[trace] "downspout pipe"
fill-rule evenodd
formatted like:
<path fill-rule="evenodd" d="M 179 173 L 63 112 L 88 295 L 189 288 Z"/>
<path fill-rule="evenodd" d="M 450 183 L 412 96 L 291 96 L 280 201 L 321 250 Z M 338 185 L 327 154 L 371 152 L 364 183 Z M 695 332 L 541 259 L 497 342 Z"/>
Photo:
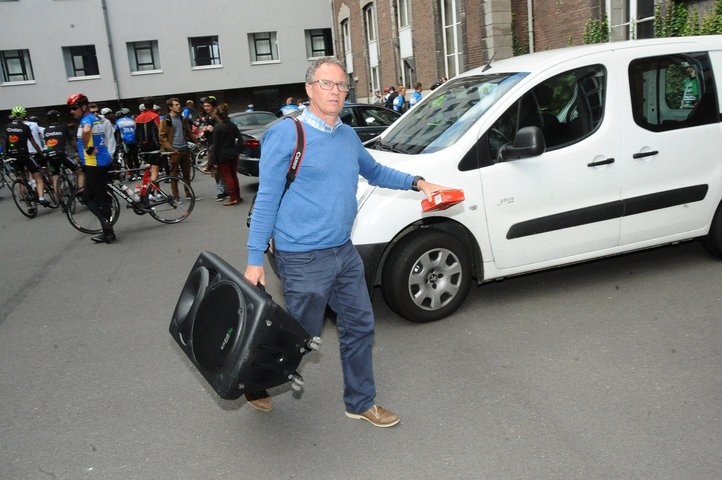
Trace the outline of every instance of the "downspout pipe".
<path fill-rule="evenodd" d="M 110 58 L 111 67 L 113 79 L 115 98 L 120 103 L 120 97 L 119 86 L 117 78 L 117 73 L 114 56 L 112 45 L 112 39 L 110 29 L 109 19 L 107 7 L 106 0 L 101 0 L 102 7 L 106 33 Z"/>

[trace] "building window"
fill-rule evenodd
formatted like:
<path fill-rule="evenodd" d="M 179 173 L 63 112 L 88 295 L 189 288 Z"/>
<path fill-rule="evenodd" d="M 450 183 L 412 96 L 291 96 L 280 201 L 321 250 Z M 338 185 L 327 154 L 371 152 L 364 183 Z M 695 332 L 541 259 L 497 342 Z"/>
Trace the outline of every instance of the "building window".
<path fill-rule="evenodd" d="M 23 50 L 10 50 L 0 51 L 0 59 L 2 75 L 2 82 L 17 82 L 34 80 L 34 76 L 30 59 L 29 51 L 25 49 Z"/>
<path fill-rule="evenodd" d="M 331 29 L 314 29 L 310 30 L 305 30 L 306 43 L 307 57 L 312 58 L 317 57 L 332 56 L 333 52 L 331 34 Z"/>
<path fill-rule="evenodd" d="M 610 37 L 612 41 L 633 39 L 654 38 L 654 0 L 606 0 L 607 11 L 610 12 Z"/>
<path fill-rule="evenodd" d="M 194 67 L 221 65 L 220 49 L 219 47 L 218 36 L 207 36 L 205 37 L 193 37 L 189 38 L 189 44 L 191 61 L 191 65 Z"/>
<path fill-rule="evenodd" d="M 158 43 L 155 39 L 151 41 L 128 42 L 127 46 L 130 69 L 131 72 L 138 72 L 160 70 L 160 65 L 158 47 Z"/>
<path fill-rule="evenodd" d="M 443 41 L 446 77 L 451 78 L 460 73 L 461 63 L 462 47 L 463 43 L 461 37 L 461 24 L 458 13 L 458 8 L 456 0 L 440 0 L 443 34 Z"/>
<path fill-rule="evenodd" d="M 257 33 L 248 34 L 251 63 L 278 61 L 279 59 L 278 49 L 276 37 L 276 32 L 261 32 Z"/>
<path fill-rule="evenodd" d="M 371 3 L 364 8 L 365 31 L 366 39 L 368 43 L 373 42 L 377 40 L 377 32 L 375 18 L 375 13 L 373 3 Z"/>
<path fill-rule="evenodd" d="M 99 71 L 95 46 L 93 45 L 78 46 L 63 47 L 63 52 L 67 76 L 71 78 L 76 77 L 95 76 L 99 75 Z"/>
<path fill-rule="evenodd" d="M 398 28 L 402 29 L 410 26 L 409 11 L 408 4 L 408 0 L 397 0 L 397 6 Z"/>
<path fill-rule="evenodd" d="M 354 72 L 350 30 L 349 24 L 349 20 L 347 18 L 341 22 L 341 30 L 342 44 L 345 60 L 347 71 L 350 74 Z"/>

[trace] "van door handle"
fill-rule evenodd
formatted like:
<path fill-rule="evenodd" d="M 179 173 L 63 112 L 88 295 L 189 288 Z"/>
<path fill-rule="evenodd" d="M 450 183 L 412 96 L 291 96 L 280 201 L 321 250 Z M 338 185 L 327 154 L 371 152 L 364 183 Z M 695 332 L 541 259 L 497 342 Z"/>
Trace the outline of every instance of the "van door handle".
<path fill-rule="evenodd" d="M 594 167 L 604 165 L 611 164 L 615 162 L 615 158 L 608 158 L 606 159 L 589 163 L 586 165 L 589 167 Z"/>
<path fill-rule="evenodd" d="M 655 150 L 651 151 L 636 153 L 633 154 L 633 158 L 636 159 L 657 155 L 660 152 Z"/>

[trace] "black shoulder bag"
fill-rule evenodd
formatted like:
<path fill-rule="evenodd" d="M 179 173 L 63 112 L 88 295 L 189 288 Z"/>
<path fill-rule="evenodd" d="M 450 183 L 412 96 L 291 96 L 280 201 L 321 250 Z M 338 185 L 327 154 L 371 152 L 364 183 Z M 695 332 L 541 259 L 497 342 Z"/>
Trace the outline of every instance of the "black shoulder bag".
<path fill-rule="evenodd" d="M 295 122 L 297 133 L 297 145 L 292 157 L 286 177 L 286 181 L 284 190 L 279 201 L 279 206 L 286 192 L 295 178 L 303 156 L 305 144 L 305 137 L 303 127 L 300 121 L 294 117 L 288 117 Z M 253 197 L 247 218 L 247 226 L 250 227 L 252 215 L 254 210 L 256 196 Z"/>

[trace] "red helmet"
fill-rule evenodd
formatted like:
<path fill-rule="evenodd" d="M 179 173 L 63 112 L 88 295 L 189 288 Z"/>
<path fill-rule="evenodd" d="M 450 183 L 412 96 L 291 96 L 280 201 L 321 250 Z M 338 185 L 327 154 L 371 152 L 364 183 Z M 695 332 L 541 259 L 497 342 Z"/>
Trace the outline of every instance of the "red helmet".
<path fill-rule="evenodd" d="M 77 93 L 79 94 L 74 94 L 69 97 L 67 101 L 68 106 L 72 106 L 79 105 L 88 104 L 88 97 L 81 93 Z"/>

